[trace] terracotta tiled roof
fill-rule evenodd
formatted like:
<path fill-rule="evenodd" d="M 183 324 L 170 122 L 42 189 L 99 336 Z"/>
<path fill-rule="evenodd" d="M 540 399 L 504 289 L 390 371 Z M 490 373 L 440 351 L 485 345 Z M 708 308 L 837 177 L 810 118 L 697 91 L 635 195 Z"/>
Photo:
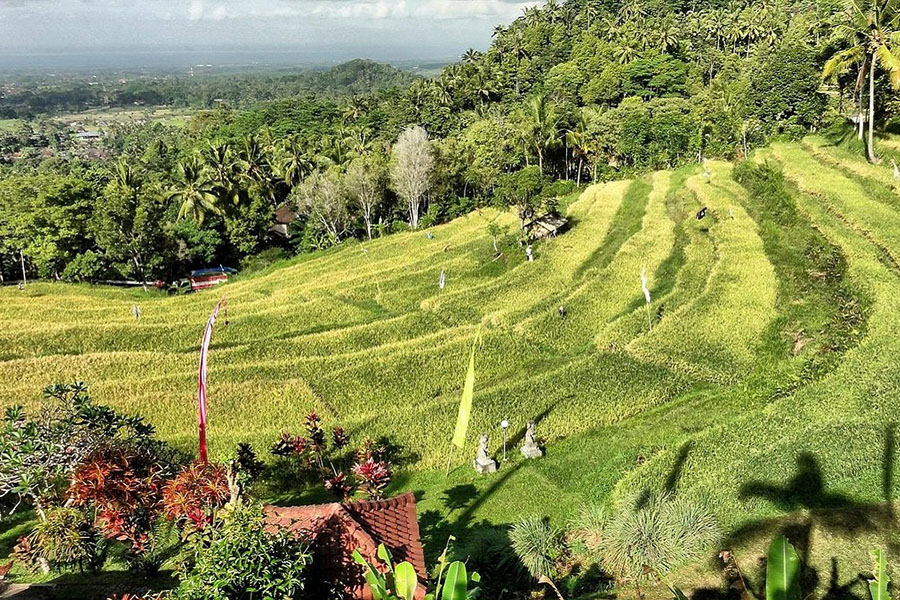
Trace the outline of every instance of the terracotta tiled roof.
<path fill-rule="evenodd" d="M 285 508 L 270 506 L 266 507 L 267 522 L 274 526 L 283 527 L 305 536 L 311 541 L 314 558 L 312 569 L 317 578 L 327 583 L 337 583 L 346 587 L 350 597 L 360 600 L 372 600 L 364 581 L 362 569 L 354 563 L 351 556 L 357 548 L 371 564 L 380 567 L 381 563 L 376 556 L 378 546 L 382 543 L 391 551 L 395 562 L 409 561 L 414 567 L 421 583 L 417 599 L 425 596 L 424 582 L 427 578 L 423 551 L 420 540 L 414 496 L 411 492 L 385 501 L 366 501 Z"/>

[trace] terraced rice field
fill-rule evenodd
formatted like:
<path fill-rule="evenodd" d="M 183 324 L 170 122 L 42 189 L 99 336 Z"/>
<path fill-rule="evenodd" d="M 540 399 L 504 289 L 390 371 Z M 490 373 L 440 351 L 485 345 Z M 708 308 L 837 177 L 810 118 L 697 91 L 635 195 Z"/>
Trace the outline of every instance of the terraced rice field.
<path fill-rule="evenodd" d="M 535 263 L 510 255 L 495 263 L 487 227 L 492 220 L 513 233 L 515 218 L 485 209 L 441 227 L 341 248 L 192 296 L 168 298 L 82 286 L 31 284 L 26 292 L 0 289 L 0 405 L 22 402 L 34 406 L 44 385 L 60 380 L 85 379 L 97 400 L 146 416 L 166 439 L 188 449 L 194 444 L 196 367 L 199 337 L 209 312 L 222 293 L 228 296 L 228 324 L 215 330 L 210 373 L 210 437 L 212 454 L 223 458 L 242 440 L 265 449 L 282 430 L 299 431 L 310 409 L 355 435 L 390 436 L 413 458 L 394 485 L 420 492 L 425 538 L 483 519 L 503 524 L 527 512 L 568 519 L 587 501 L 616 501 L 642 490 L 671 489 L 708 503 L 737 545 L 744 531 L 788 513 L 854 507 L 880 518 L 879 504 L 900 495 L 892 474 L 893 424 L 900 406 L 900 205 L 889 166 L 869 164 L 815 136 L 801 143 L 774 145 L 753 157 L 783 170 L 791 225 L 732 177 L 732 164 L 719 163 L 590 187 L 568 208 L 573 230 L 535 248 Z M 476 433 L 489 432 L 499 453 L 499 420 L 511 419 L 516 440 L 527 419 L 537 419 L 549 456 L 532 464 L 513 459 L 495 478 L 476 478 L 467 465 L 471 456 L 458 456 L 449 478 L 442 473 L 470 345 L 479 323 L 484 327 L 469 452 L 474 454 Z M 640 271 L 647 272 L 653 303 L 646 307 L 641 289 Z M 446 499 L 452 489 L 470 490 L 461 507 Z M 144 315 L 136 322 L 130 311 L 138 302 Z M 814 519 L 814 531 L 835 533 Z M 437 288 L 442 269 L 446 272 L 446 289 Z"/>

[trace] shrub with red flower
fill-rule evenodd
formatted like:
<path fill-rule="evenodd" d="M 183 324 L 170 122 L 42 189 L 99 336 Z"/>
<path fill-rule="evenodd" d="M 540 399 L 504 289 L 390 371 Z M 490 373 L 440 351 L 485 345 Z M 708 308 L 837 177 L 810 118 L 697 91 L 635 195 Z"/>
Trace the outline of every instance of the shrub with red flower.
<path fill-rule="evenodd" d="M 307 437 L 294 436 L 288 432 L 282 433 L 271 449 L 272 454 L 286 458 L 299 459 L 305 474 L 312 475 L 319 479 L 327 490 L 343 501 L 350 500 L 359 489 L 371 499 L 381 499 L 392 476 L 388 450 L 383 442 L 376 442 L 366 437 L 360 447 L 349 451 L 350 437 L 342 427 L 334 427 L 331 431 L 329 446 L 326 431 L 321 425 L 321 418 L 313 411 L 306 416 Z"/>
<path fill-rule="evenodd" d="M 187 466 L 174 478 L 167 482 L 163 490 L 163 506 L 167 519 L 187 525 L 196 530 L 202 530 L 213 521 L 216 511 L 228 502 L 230 495 L 226 470 L 222 465 L 206 464 L 196 461 Z"/>
<path fill-rule="evenodd" d="M 350 500 L 355 490 L 354 485 L 349 481 L 345 472 L 341 471 L 334 475 L 334 477 L 325 479 L 324 484 L 325 489 L 331 492 L 336 496 L 343 501 Z"/>
<path fill-rule="evenodd" d="M 341 450 L 346 447 L 349 443 L 349 437 L 346 433 L 343 428 L 339 427 L 335 427 L 332 432 L 332 445 L 335 450 Z"/>
<path fill-rule="evenodd" d="M 86 506 L 91 504 L 96 508 L 98 525 L 106 537 L 124 542 L 129 545 L 132 552 L 138 554 L 145 550 L 149 542 L 153 526 L 162 508 L 162 493 L 170 471 L 150 449 L 125 445 L 101 447 L 90 454 L 75 470 L 68 491 L 69 500 L 76 506 Z"/>
<path fill-rule="evenodd" d="M 279 439 L 273 445 L 270 451 L 273 455 L 284 457 L 301 456 L 306 452 L 309 446 L 306 438 L 299 436 L 294 436 L 287 432 L 282 432 Z"/>
<path fill-rule="evenodd" d="M 354 465 L 353 470 L 354 475 L 360 480 L 360 486 L 371 500 L 381 500 L 384 496 L 384 490 L 390 482 L 392 475 L 390 467 L 385 461 L 378 461 L 371 457 L 364 462 Z"/>

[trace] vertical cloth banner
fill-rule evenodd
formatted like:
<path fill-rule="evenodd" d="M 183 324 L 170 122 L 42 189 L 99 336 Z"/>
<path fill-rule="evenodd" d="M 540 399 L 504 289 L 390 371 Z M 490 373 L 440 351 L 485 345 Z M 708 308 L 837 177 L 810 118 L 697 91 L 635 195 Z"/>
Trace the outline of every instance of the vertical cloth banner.
<path fill-rule="evenodd" d="M 652 300 L 650 291 L 648 287 L 648 278 L 646 274 L 646 269 L 642 267 L 640 278 L 641 278 L 641 285 L 644 296 L 647 304 L 651 304 Z"/>
<path fill-rule="evenodd" d="M 199 436 L 199 456 L 202 463 L 206 465 L 208 461 L 206 436 L 207 420 L 207 375 L 208 353 L 214 327 L 220 311 L 226 304 L 226 299 L 224 295 L 213 311 L 207 323 L 203 336 L 201 345 L 198 380 L 198 406 Z"/>
<path fill-rule="evenodd" d="M 453 445 L 461 449 L 464 447 L 473 400 L 475 379 L 475 352 L 481 336 L 481 327 L 479 326 L 472 346 L 467 373 L 465 380 L 462 397 L 460 402 L 456 426 L 452 442 Z"/>

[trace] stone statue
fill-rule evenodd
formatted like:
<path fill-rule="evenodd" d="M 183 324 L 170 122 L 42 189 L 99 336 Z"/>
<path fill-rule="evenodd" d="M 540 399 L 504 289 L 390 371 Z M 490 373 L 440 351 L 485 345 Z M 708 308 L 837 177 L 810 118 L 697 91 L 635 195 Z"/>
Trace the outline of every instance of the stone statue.
<path fill-rule="evenodd" d="M 480 436 L 478 452 L 473 462 L 473 466 L 476 472 L 480 474 L 490 474 L 495 473 L 497 469 L 497 462 L 489 456 L 489 437 L 486 433 Z"/>
<path fill-rule="evenodd" d="M 543 452 L 538 445 L 535 436 L 536 428 L 536 424 L 534 420 L 530 420 L 527 424 L 524 442 L 521 448 L 521 452 L 524 457 L 528 459 L 534 459 L 543 457 Z"/>

